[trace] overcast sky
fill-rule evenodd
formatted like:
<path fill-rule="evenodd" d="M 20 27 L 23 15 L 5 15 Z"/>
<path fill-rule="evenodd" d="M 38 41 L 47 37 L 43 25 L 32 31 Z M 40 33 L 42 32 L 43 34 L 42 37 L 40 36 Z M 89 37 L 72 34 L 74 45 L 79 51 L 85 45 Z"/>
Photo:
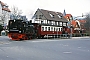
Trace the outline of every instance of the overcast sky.
<path fill-rule="evenodd" d="M 59 12 L 62 12 L 62 14 L 65 8 L 67 14 L 69 14 L 69 13 L 73 15 L 74 16 L 78 16 L 82 15 L 82 12 L 84 14 L 88 12 L 90 12 L 90 0 L 0 0 L 5 3 L 9 6 L 10 9 L 13 5 L 17 7 L 18 7 L 18 9 L 22 10 L 24 16 L 25 14 L 29 20 L 31 17 L 35 12 L 38 8 L 48 10 Z"/>

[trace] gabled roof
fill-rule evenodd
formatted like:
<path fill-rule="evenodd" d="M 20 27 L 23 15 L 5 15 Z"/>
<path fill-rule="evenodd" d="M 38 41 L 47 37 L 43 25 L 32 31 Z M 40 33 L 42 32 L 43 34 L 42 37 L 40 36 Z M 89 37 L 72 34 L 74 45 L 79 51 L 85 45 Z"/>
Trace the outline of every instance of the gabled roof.
<path fill-rule="evenodd" d="M 6 8 L 3 8 L 1 9 L 9 12 L 11 12 L 10 9 Z"/>
<path fill-rule="evenodd" d="M 2 10 L 4 10 L 10 12 L 11 12 L 9 8 L 7 7 L 4 8 L 3 6 L 6 6 L 6 4 L 0 1 L 1 7 L 2 5 Z"/>
<path fill-rule="evenodd" d="M 0 1 L 1 5 L 4 6 L 5 6 L 5 3 L 4 3 Z"/>
<path fill-rule="evenodd" d="M 86 23 L 86 20 L 72 20 L 71 24 L 72 24 L 74 28 L 80 28 L 78 29 L 82 28 L 80 29 L 85 29 L 84 23 Z M 79 22 L 80 23 L 80 27 L 79 24 L 76 23 Z"/>
<path fill-rule="evenodd" d="M 66 18 L 63 17 L 63 14 L 60 12 L 49 11 L 50 10 L 38 9 L 44 16 L 47 20 L 62 21 L 62 22 L 68 22 L 66 19 Z M 50 16 L 50 14 L 53 15 L 53 17 Z M 58 15 L 60 15 L 58 16 Z M 59 16 L 61 16 L 59 17 Z M 60 18 L 61 17 L 61 18 Z"/>
<path fill-rule="evenodd" d="M 67 14 L 64 16 L 66 19 L 70 19 L 72 16 L 71 14 Z M 68 17 L 68 18 L 67 17 Z"/>
<path fill-rule="evenodd" d="M 80 28 L 81 25 L 79 24 L 81 24 L 79 20 L 72 20 L 71 24 L 72 24 L 74 28 Z"/>

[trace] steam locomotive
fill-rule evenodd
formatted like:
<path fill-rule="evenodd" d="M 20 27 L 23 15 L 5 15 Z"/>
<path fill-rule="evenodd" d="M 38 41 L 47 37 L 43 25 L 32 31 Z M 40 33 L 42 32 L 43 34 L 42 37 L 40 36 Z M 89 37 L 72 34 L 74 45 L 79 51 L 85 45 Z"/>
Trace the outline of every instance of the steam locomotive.
<path fill-rule="evenodd" d="M 39 38 L 44 38 L 46 36 L 50 36 L 54 37 L 59 36 L 62 34 L 66 34 L 70 33 L 70 29 L 69 31 L 68 27 L 64 27 L 64 25 L 62 28 L 58 26 L 54 25 L 43 24 L 35 23 L 31 23 L 31 21 L 25 21 L 18 19 L 14 19 L 16 20 L 9 20 L 8 27 L 8 35 L 10 39 L 11 37 L 11 40 L 27 40 Z"/>
<path fill-rule="evenodd" d="M 35 30 L 33 24 L 32 25 L 29 21 L 25 22 L 26 21 L 15 19 L 17 20 L 9 20 L 8 27 L 8 36 L 13 40 L 25 40 L 33 38 L 37 37 L 36 36 Z"/>

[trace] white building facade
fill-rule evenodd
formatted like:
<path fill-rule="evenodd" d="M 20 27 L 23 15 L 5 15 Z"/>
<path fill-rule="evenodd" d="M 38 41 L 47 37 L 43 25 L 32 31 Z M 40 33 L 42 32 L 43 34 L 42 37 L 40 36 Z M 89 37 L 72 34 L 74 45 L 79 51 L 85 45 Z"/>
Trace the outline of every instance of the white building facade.
<path fill-rule="evenodd" d="M 7 4 L 4 3 L 0 1 L 0 25 L 5 26 L 9 25 L 8 24 L 9 19 L 10 21 L 10 16 L 11 12 L 8 7 Z"/>
<path fill-rule="evenodd" d="M 42 9 L 37 9 L 37 10 L 32 18 L 32 23 L 37 23 L 42 25 L 41 28 L 42 31 L 62 31 L 63 26 L 64 27 L 67 27 L 68 25 L 68 21 L 63 17 L 62 13 L 58 12 L 51 11 Z"/>

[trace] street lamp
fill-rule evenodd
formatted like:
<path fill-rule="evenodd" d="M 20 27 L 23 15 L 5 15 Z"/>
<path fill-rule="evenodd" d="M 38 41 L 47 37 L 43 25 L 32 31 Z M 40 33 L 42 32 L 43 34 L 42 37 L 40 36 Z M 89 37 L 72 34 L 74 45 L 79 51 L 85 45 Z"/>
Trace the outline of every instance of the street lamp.
<path fill-rule="evenodd" d="M 71 30 L 70 34 L 71 32 L 70 37 L 72 37 L 72 30 L 73 26 L 72 23 L 73 17 L 71 15 L 70 20 L 70 32 Z"/>
<path fill-rule="evenodd" d="M 70 37 L 72 37 L 72 27 L 73 29 L 72 23 L 70 27 L 71 31 Z"/>
<path fill-rule="evenodd" d="M 56 29 L 57 33 L 57 39 L 58 37 L 58 28 Z"/>

